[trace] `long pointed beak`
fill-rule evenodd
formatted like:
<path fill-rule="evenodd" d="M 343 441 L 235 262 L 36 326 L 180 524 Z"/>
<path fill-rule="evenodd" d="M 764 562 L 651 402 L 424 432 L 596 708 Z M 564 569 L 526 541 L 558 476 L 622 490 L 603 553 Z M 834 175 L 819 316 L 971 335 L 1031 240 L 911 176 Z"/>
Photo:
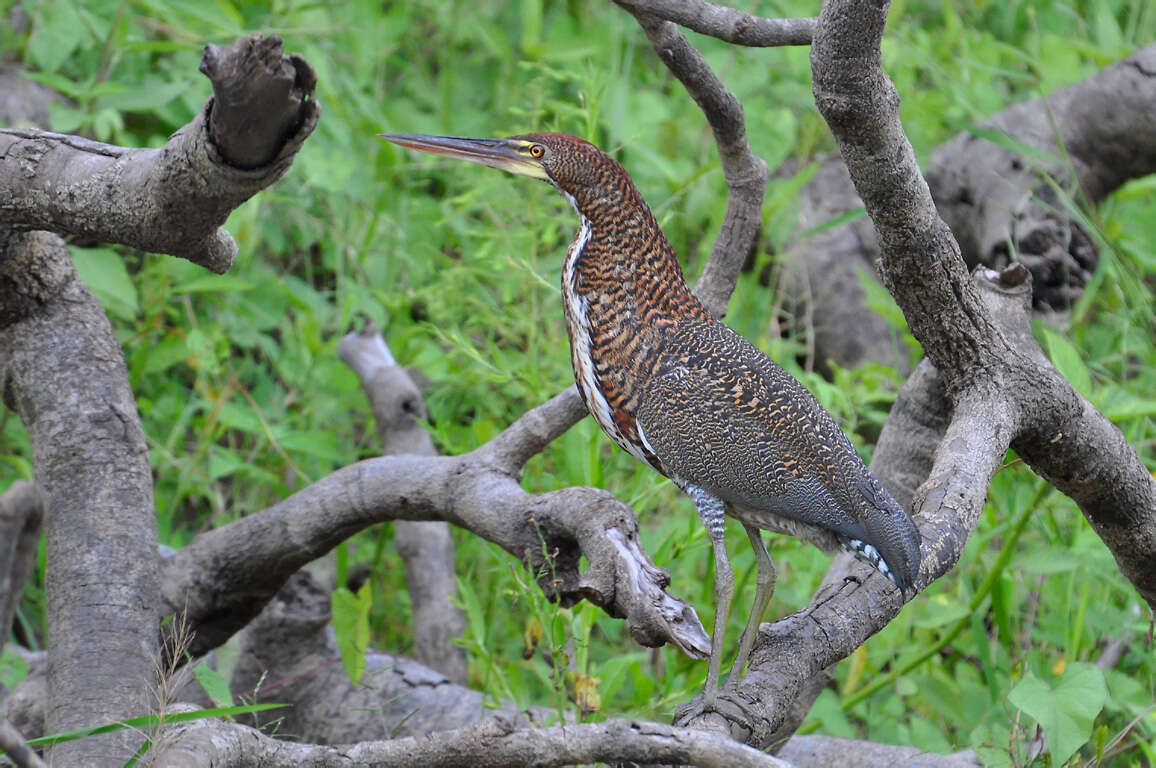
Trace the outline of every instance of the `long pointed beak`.
<path fill-rule="evenodd" d="M 528 141 L 513 139 L 488 139 L 416 134 L 377 134 L 381 138 L 404 147 L 421 151 L 460 159 L 539 179 L 549 179 L 541 163 L 526 154 L 524 150 L 532 144 Z"/>

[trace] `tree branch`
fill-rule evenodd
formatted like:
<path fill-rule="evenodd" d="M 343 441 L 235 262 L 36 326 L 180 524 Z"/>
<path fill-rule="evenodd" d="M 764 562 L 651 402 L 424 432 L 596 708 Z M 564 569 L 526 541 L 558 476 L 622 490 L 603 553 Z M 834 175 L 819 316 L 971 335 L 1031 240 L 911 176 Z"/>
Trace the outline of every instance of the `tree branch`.
<path fill-rule="evenodd" d="M 445 522 L 397 520 L 394 525 L 394 541 L 405 565 L 406 583 L 412 606 L 412 623 L 416 656 L 419 661 L 444 674 L 455 683 L 465 684 L 468 670 L 464 648 L 454 645 L 453 640 L 461 636 L 467 626 L 464 612 L 454 604 L 456 595 L 454 543 L 448 526 Z M 339 343 L 338 354 L 359 376 L 373 411 L 383 455 L 410 454 L 428 456 L 438 455 L 432 440 L 418 420 L 428 419 L 428 413 L 420 391 L 407 372 L 397 364 L 384 339 L 370 323 L 359 332 L 348 333 Z"/>
<path fill-rule="evenodd" d="M 601 723 L 557 726 L 537 729 L 518 729 L 508 717 L 497 716 L 467 728 L 381 742 L 365 742 L 340 748 L 278 741 L 245 726 L 215 721 L 201 721 L 175 726 L 154 754 L 154 763 L 175 768 L 206 768 L 213 766 L 276 768 L 305 765 L 315 768 L 358 768 L 423 765 L 432 768 L 540 768 L 600 762 L 675 763 L 717 768 L 783 768 L 786 764 L 776 758 L 714 734 L 641 721 L 609 720 Z"/>
<path fill-rule="evenodd" d="M 195 632 L 194 655 L 216 646 L 255 616 L 291 573 L 366 526 L 389 519 L 448 521 L 490 540 L 527 562 L 547 594 L 569 604 L 584 598 L 625 619 L 633 637 L 647 647 L 672 642 L 692 656 L 706 656 L 710 644 L 692 607 L 664 592 L 670 576 L 652 563 L 639 544 L 637 522 L 631 509 L 606 492 L 589 488 L 571 488 L 538 495 L 526 494 L 503 461 L 501 447 L 524 443 L 518 432 L 534 428 L 540 408 L 532 411 L 488 444 L 460 457 L 397 456 L 363 461 L 333 473 L 269 509 L 200 535 L 163 564 L 162 593 L 172 611 L 187 609 Z M 590 563 L 586 571 L 578 572 L 582 556 Z"/>
<path fill-rule="evenodd" d="M 673 23 L 623 5 L 634 14 L 659 57 L 680 81 L 704 113 L 711 127 L 722 163 L 728 191 L 727 204 L 723 222 L 709 258 L 694 289 L 696 295 L 716 317 L 723 318 L 741 268 L 756 246 L 761 223 L 761 210 L 767 178 L 767 165 L 751 151 L 747 138 L 742 106 L 711 70 L 705 59 L 685 38 Z"/>
<path fill-rule="evenodd" d="M 27 481 L 16 481 L 0 497 L 0 652 L 7 640 L 17 608 L 22 600 L 26 584 L 35 566 L 45 504 L 45 500 L 36 485 Z"/>
<path fill-rule="evenodd" d="M 813 18 L 768 18 L 756 16 L 733 8 L 695 0 L 614 0 L 621 6 L 636 16 L 640 14 L 652 15 L 690 29 L 696 32 L 739 45 L 754 47 L 810 45 L 817 20 Z"/>
<path fill-rule="evenodd" d="M 28 745 L 23 737 L 7 719 L 0 719 L 0 752 L 12 760 L 17 768 L 46 768 L 46 764 L 39 757 Z"/>
<path fill-rule="evenodd" d="M 0 221 L 17 230 L 45 230 L 178 256 L 220 273 L 229 270 L 238 248 L 230 233 L 220 228 L 231 211 L 254 194 L 273 183 L 287 170 L 300 147 L 316 125 L 320 109 L 311 97 L 315 79 L 302 58 L 287 59 L 283 68 L 253 66 L 255 59 L 267 64 L 269 56 L 280 56 L 280 39 L 250 37 L 224 49 L 211 46 L 206 54 L 208 74 L 222 79 L 213 83 L 222 101 L 209 100 L 204 110 L 159 149 L 125 149 L 74 136 L 31 130 L 0 130 Z M 277 140 L 288 125 L 296 131 L 278 144 L 258 148 L 259 140 Z M 235 139 L 224 131 L 244 125 L 243 138 Z M 292 88 L 287 88 L 285 67 L 296 73 Z M 269 110 L 253 120 L 255 105 Z M 239 83 L 237 70 L 255 79 Z M 268 89 L 275 95 L 269 98 L 257 98 Z"/>
<path fill-rule="evenodd" d="M 151 468 L 120 346 L 101 305 L 77 277 L 64 242 L 52 234 L 0 232 L 0 304 L 8 310 L 0 320 L 0 381 L 5 404 L 20 415 L 33 447 L 35 476 L 49 503 L 45 516 L 47 614 L 50 628 L 47 726 L 52 733 L 122 719 L 139 713 L 152 680 L 153 659 L 143 638 L 156 637 L 158 622 L 156 531 Z M 132 754 L 140 738 L 130 731 L 54 746 L 51 758 L 61 764 L 120 765 Z M 93 638 L 101 638 L 101 664 L 89 662 Z"/>

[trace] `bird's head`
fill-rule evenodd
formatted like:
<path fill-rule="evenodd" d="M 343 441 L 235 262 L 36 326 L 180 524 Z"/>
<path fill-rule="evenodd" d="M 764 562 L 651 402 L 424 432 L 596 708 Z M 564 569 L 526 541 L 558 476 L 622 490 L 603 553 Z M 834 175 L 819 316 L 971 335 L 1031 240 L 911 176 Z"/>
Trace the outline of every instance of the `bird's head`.
<path fill-rule="evenodd" d="M 381 138 L 404 147 L 490 166 L 516 174 L 548 181 L 570 198 L 577 208 L 592 197 L 625 192 L 630 181 L 619 164 L 591 143 L 569 134 L 542 132 L 501 139 L 472 138 L 416 134 L 378 134 Z M 624 178 L 627 184 L 613 183 Z"/>

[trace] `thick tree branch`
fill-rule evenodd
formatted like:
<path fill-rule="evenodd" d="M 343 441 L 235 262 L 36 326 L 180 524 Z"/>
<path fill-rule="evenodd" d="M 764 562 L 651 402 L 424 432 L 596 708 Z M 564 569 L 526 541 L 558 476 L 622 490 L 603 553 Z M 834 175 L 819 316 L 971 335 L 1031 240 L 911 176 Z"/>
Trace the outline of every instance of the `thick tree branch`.
<path fill-rule="evenodd" d="M 455 683 L 465 684 L 468 676 L 465 649 L 452 643 L 467 628 L 464 612 L 453 603 L 457 598 L 454 544 L 448 525 L 444 522 L 399 520 L 394 523 L 394 541 L 405 565 L 406 583 L 411 600 L 415 655 L 419 661 L 445 675 Z M 347 334 L 338 345 L 338 354 L 358 375 L 372 407 L 383 455 L 410 454 L 428 456 L 438 455 L 432 440 L 419 421 L 429 417 L 420 391 L 404 368 L 397 364 L 384 339 L 373 325 L 369 324 L 360 331 Z"/>
<path fill-rule="evenodd" d="M 338 748 L 278 741 L 248 727 L 214 721 L 201 721 L 174 727 L 154 756 L 155 763 L 175 768 L 208 768 L 214 766 L 275 768 L 305 766 L 312 768 L 383 768 L 420 765 L 432 768 L 542 768 L 599 762 L 674 763 L 719 768 L 775 768 L 787 765 L 778 759 L 715 734 L 640 721 L 611 720 L 601 723 L 558 726 L 538 729 L 517 729 L 510 719 L 499 715 L 467 728 L 381 742 L 365 742 Z"/>
<path fill-rule="evenodd" d="M 971 132 L 961 133 L 932 152 L 926 176 L 940 213 L 953 232 L 969 265 L 983 264 L 998 268 L 1013 260 L 1023 263 L 1032 271 L 1036 307 L 1066 311 L 1080 295 L 1098 260 L 1097 246 L 1046 179 L 1050 178 L 1079 204 L 1095 205 L 1126 181 L 1156 171 L 1156 138 L 1148 127 L 1156 97 L 1156 44 L 1149 45 L 1075 84 L 1044 97 L 1017 104 L 997 114 L 982 127 L 1012 138 L 1030 151 L 1020 152 Z"/>
<path fill-rule="evenodd" d="M 1072 439 L 1055 451 L 1047 446 L 1068 439 L 1072 423 L 1095 413 L 1048 364 L 1032 338 L 1027 318 L 1028 277 L 1019 264 L 999 274 L 983 270 L 965 281 L 958 248 L 938 216 L 898 120 L 895 89 L 879 68 L 879 44 L 887 9 L 862 0 L 831 0 L 824 8 L 812 53 L 816 98 L 834 132 L 852 177 L 879 234 L 885 279 L 932 361 L 941 361 L 940 376 L 953 411 L 926 482 L 914 494 L 912 504 L 923 535 L 923 563 L 916 587 L 921 589 L 953 566 L 976 523 L 991 479 L 1011 442 L 1040 472 L 1078 499 L 1081 492 L 1097 500 L 1080 502 L 1098 530 L 1109 529 L 1104 538 L 1126 574 L 1151 604 L 1150 573 L 1156 560 L 1151 477 L 1114 427 L 1092 428 L 1110 461 L 1097 461 L 1083 440 Z M 733 691 L 746 716 L 731 717 L 734 735 L 761 746 L 783 736 L 784 713 L 809 679 L 843 657 L 895 616 L 902 604 L 898 592 L 858 563 L 845 573 L 845 558 L 830 571 L 823 590 L 807 610 L 763 628 L 747 678 Z M 726 729 L 726 720 L 714 714 L 700 724 Z M 1048 393 L 1044 401 L 1023 395 L 1034 388 Z M 939 424 L 928 424 L 926 429 L 929 445 Z"/>
<path fill-rule="evenodd" d="M 635 640 L 650 647 L 671 641 L 691 655 L 706 656 L 710 644 L 691 606 L 664 593 L 670 577 L 641 550 L 633 511 L 606 492 L 589 488 L 571 488 L 539 495 L 527 494 L 500 460 L 503 452 L 490 447 L 521 443 L 517 432 L 534 428 L 536 408 L 488 444 L 460 457 L 397 456 L 364 461 L 333 473 L 269 509 L 201 535 L 163 564 L 162 593 L 172 611 L 187 609 L 195 631 L 194 654 L 216 646 L 256 615 L 292 572 L 368 525 L 390 519 L 448 521 L 498 544 L 528 563 L 547 593 L 568 604 L 584 598 L 625 619 Z M 579 573 L 581 556 L 591 564 Z"/>
<path fill-rule="evenodd" d="M 20 415 L 33 445 L 35 476 L 49 503 L 45 517 L 47 612 L 50 631 L 47 727 L 54 732 L 112 721 L 140 714 L 152 682 L 153 659 L 146 638 L 155 637 L 158 627 L 156 527 L 148 453 L 119 344 L 100 304 L 77 277 L 64 242 L 47 233 L 0 233 L 0 305 L 14 309 L 0 316 L 0 381 L 5 404 Z M 122 765 L 140 741 L 135 733 L 121 732 L 54 747 L 53 759 L 61 764 Z M 101 664 L 90 663 L 93 638 L 100 638 Z"/>
<path fill-rule="evenodd" d="M 213 47 L 206 52 L 207 68 L 221 101 L 210 100 L 203 111 L 159 149 L 125 149 L 78 137 L 31 130 L 0 130 L 0 221 L 17 230 L 44 230 L 180 256 L 219 273 L 229 270 L 238 248 L 231 235 L 220 227 L 234 208 L 281 177 L 316 124 L 320 109 L 311 97 L 315 77 L 300 57 L 284 65 L 297 74 L 287 90 L 284 68 L 252 66 L 254 60 L 280 54 L 280 40 L 251 37 L 223 49 Z M 247 128 L 238 140 L 223 131 L 242 124 Z M 270 109 L 254 119 L 253 106 L 268 108 L 280 104 L 280 111 Z M 239 71 L 256 79 L 242 83 L 236 79 Z M 258 98 L 267 88 L 275 94 L 272 99 Z M 258 148 L 259 140 L 280 142 Z M 296 131 L 281 137 L 287 125 Z M 233 154 L 225 156 L 219 148 L 226 148 Z M 209 124 L 218 130 L 210 137 Z"/>
<path fill-rule="evenodd" d="M 711 127 L 722 163 L 728 190 L 727 206 L 720 232 L 694 291 L 716 317 L 723 318 L 740 271 L 748 256 L 754 252 L 761 224 L 761 210 L 767 178 L 767 165 L 751 151 L 747 137 L 742 105 L 714 74 L 704 58 L 686 39 L 674 24 L 628 7 L 635 16 L 659 57 L 682 83 L 704 113 Z"/>
<path fill-rule="evenodd" d="M 755 47 L 810 45 L 817 20 L 813 18 L 770 18 L 755 16 L 733 8 L 695 0 L 614 0 L 634 15 L 645 14 L 669 21 L 697 32 L 738 45 Z"/>

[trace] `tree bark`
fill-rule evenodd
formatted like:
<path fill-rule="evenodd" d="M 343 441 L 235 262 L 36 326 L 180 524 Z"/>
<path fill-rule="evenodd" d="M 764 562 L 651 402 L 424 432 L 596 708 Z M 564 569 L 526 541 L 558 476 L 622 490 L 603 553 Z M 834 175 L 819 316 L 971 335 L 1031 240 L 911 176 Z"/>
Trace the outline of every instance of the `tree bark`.
<path fill-rule="evenodd" d="M 394 542 L 405 564 L 406 584 L 411 600 L 415 658 L 459 685 L 465 685 L 468 676 L 465 650 L 452 641 L 462 635 L 467 626 L 464 612 L 456 606 L 455 549 L 449 526 L 445 522 L 397 520 L 394 524 Z M 428 420 L 428 412 L 421 392 L 404 368 L 397 364 L 384 339 L 373 325 L 368 325 L 359 332 L 347 334 L 338 345 L 340 358 L 357 373 L 372 407 L 383 455 L 437 455 L 432 439 L 418 420 Z"/>

